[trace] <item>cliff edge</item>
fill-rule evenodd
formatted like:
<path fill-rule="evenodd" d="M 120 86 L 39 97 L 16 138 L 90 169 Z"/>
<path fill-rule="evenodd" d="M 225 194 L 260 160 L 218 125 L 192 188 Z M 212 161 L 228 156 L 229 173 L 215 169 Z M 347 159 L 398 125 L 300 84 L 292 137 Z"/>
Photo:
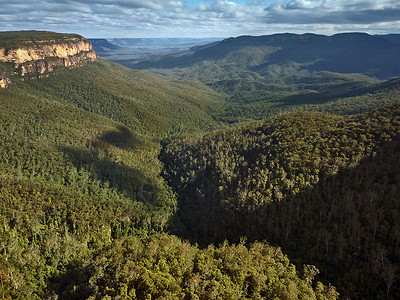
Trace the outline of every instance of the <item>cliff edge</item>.
<path fill-rule="evenodd" d="M 15 76 L 23 79 L 27 77 L 39 77 L 46 76 L 50 73 L 54 72 L 56 68 L 60 67 L 71 68 L 84 66 L 89 61 L 94 61 L 97 57 L 90 41 L 82 36 L 74 34 L 64 34 L 40 31 L 19 31 L 15 32 L 0 32 L 0 72 L 0 87 L 5 88 L 11 83 L 10 77 Z"/>

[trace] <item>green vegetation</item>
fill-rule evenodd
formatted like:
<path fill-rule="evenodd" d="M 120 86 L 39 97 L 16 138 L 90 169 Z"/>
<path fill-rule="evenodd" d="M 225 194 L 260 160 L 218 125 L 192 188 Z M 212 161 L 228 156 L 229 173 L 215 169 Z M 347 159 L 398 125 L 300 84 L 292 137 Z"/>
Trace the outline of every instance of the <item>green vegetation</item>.
<path fill-rule="evenodd" d="M 199 84 L 187 82 L 172 82 L 144 72 L 132 70 L 104 60 L 99 59 L 86 67 L 72 70 L 62 70 L 55 76 L 51 76 L 42 80 L 33 80 L 26 83 L 30 91 L 35 90 L 39 93 L 44 93 L 62 103 L 75 106 L 122 123 L 140 133 L 159 138 L 171 132 L 199 129 L 208 130 L 216 128 L 218 124 L 209 116 L 219 110 L 223 103 L 222 97 L 215 92 Z"/>
<path fill-rule="evenodd" d="M 298 38 L 290 35 L 275 36 L 281 45 L 265 45 L 248 36 L 193 49 L 193 57 L 170 57 L 166 64 L 178 63 L 174 81 L 99 59 L 77 69 L 59 69 L 48 77 L 21 81 L 16 78 L 8 88 L 0 91 L 0 299 L 337 299 L 339 294 L 351 298 L 400 299 L 399 213 L 399 191 L 400 112 L 398 79 L 385 82 L 361 74 L 339 74 L 334 70 L 309 67 L 303 47 L 296 48 L 296 61 L 288 60 L 294 54 L 286 49 Z M 20 43 L 28 36 L 33 40 L 62 38 L 63 34 L 24 32 L 8 34 Z M 354 35 L 351 40 L 359 40 L 364 48 L 373 38 Z M 324 39 L 319 36 L 305 35 L 303 43 Z M 209 88 L 197 82 L 179 81 L 175 78 L 194 79 L 207 83 Z M 0 72 L 7 72 L 9 65 L 0 63 Z M 252 122 L 230 126 L 226 124 L 248 120 Z M 275 60 L 273 65 L 265 65 L 265 58 Z M 321 47 L 310 54 L 314 60 Z M 336 40 L 346 40 L 347 36 L 336 36 Z M 269 120 L 253 121 L 273 115 Z M 325 54 L 335 51 L 324 48 Z M 318 112 L 298 112 L 311 109 Z M 250 40 L 255 47 L 247 47 Z"/>
<path fill-rule="evenodd" d="M 397 35 L 389 36 L 372 36 L 360 33 L 350 33 L 331 36 L 308 34 L 301 35 L 289 34 L 280 34 L 256 37 L 246 36 L 231 38 L 209 45 L 195 47 L 189 51 L 161 56 L 152 60 L 114 60 L 131 68 L 142 69 L 174 79 L 198 81 L 211 87 L 218 92 L 224 93 L 228 102 L 224 111 L 216 115 L 217 119 L 226 123 L 231 123 L 263 119 L 279 113 L 291 111 L 319 111 L 340 114 L 349 114 L 365 112 L 382 106 L 378 100 L 364 93 L 384 80 L 400 75 L 398 54 L 400 49 Z M 387 103 L 395 102 L 388 99 Z"/>
<path fill-rule="evenodd" d="M 176 206 L 174 197 L 160 175 L 161 165 L 157 158 L 159 146 L 154 137 L 146 136 L 120 122 L 89 112 L 78 107 L 88 97 L 95 83 L 96 74 L 107 80 L 107 73 L 100 68 L 108 65 L 104 61 L 88 65 L 89 78 L 83 79 L 82 69 L 61 71 L 50 78 L 34 81 L 18 82 L 0 92 L 1 105 L 0 162 L 0 176 L 2 180 L 2 218 L 0 264 L 22 299 L 36 297 L 41 298 L 50 291 L 46 289 L 48 278 L 65 271 L 65 266 L 104 246 L 106 241 L 133 232 L 137 227 L 146 230 L 163 230 Z M 101 100 L 109 105 L 106 115 L 117 102 L 123 105 L 124 100 L 113 95 L 111 87 L 108 94 L 101 95 L 107 89 L 106 82 L 101 82 L 103 88 L 98 90 Z M 74 98 L 66 87 L 72 86 L 81 79 L 86 85 L 77 86 L 80 94 Z M 127 113 L 118 118 L 129 124 L 136 117 Z M 83 101 L 76 104 L 67 101 L 71 99 Z M 150 128 L 150 122 L 137 129 Z M 65 85 L 57 84 L 60 80 L 65 80 Z M 160 113 L 160 123 L 165 120 Z M 51 90 L 52 82 L 57 88 Z M 160 97 L 160 108 L 164 99 Z"/>
<path fill-rule="evenodd" d="M 311 72 L 303 70 L 299 70 L 300 66 L 288 66 L 282 67 L 274 66 L 273 70 L 261 75 L 253 70 L 248 70 L 233 61 L 227 66 L 216 63 L 203 63 L 190 68 L 175 68 L 161 72 L 157 70 L 149 70 L 172 78 L 196 80 L 208 85 L 215 90 L 225 95 L 227 102 L 224 110 L 215 116 L 218 120 L 229 123 L 262 119 L 287 111 L 325 111 L 338 114 L 347 114 L 353 111 L 367 111 L 371 109 L 369 102 L 353 102 L 352 96 L 364 97 L 365 91 L 371 90 L 382 81 L 358 74 L 341 74 L 329 72 Z M 343 104 L 339 109 L 336 104 L 339 99 Z M 200 74 L 200 78 L 195 77 Z"/>
<path fill-rule="evenodd" d="M 262 243 L 255 243 L 249 247 L 240 244 L 235 246 L 225 243 L 218 247 L 210 246 L 206 249 L 200 250 L 175 237 L 164 234 L 157 234 L 149 236 L 141 236 L 122 238 L 114 242 L 110 248 L 103 251 L 93 260 L 83 262 L 70 271 L 66 280 L 69 284 L 62 294 L 62 298 L 69 299 L 92 297 L 88 299 L 274 299 L 336 299 L 338 295 L 334 288 L 325 286 L 319 282 L 313 283 L 314 276 L 319 272 L 312 266 L 305 266 L 301 280 L 294 268 L 280 250 Z"/>
<path fill-rule="evenodd" d="M 271 298 L 306 299 L 337 299 L 337 294 L 334 288 L 312 280 L 318 273 L 315 267 L 306 266 L 301 276 L 280 249 L 257 242 L 247 249 L 243 244 L 235 246 L 225 243 L 219 247 L 208 246 L 204 251 L 167 234 L 153 233 L 135 229 L 135 221 L 144 222 L 146 215 L 139 216 L 137 208 L 133 204 L 112 199 L 105 201 L 96 196 L 86 196 L 63 189 L 54 191 L 49 185 L 38 186 L 31 181 L 1 179 L 1 249 L 0 262 L 2 274 L 0 290 L 3 299 L 41 299 L 57 296 L 61 299 L 98 299 L 110 297 L 116 299 L 182 299 L 199 297 L 203 299 Z"/>
<path fill-rule="evenodd" d="M 320 92 L 313 91 L 294 93 L 288 96 L 277 99 L 266 101 L 258 101 L 247 103 L 232 103 L 226 109 L 215 117 L 223 122 L 232 123 L 242 121 L 248 121 L 262 119 L 267 116 L 272 116 L 284 112 L 312 111 L 323 112 L 340 115 L 352 115 L 367 112 L 387 104 L 395 103 L 400 100 L 399 85 L 399 80 L 395 79 L 382 83 L 369 86 L 362 81 L 351 81 L 357 77 L 344 75 L 341 79 L 342 83 L 335 85 L 322 87 Z M 324 76 L 331 77 L 333 74 L 318 74 L 322 77 Z M 246 93 L 244 88 L 241 93 Z M 337 79 L 340 78 L 335 75 Z"/>
<path fill-rule="evenodd" d="M 251 242 L 255 240 L 266 240 L 281 246 L 296 261 L 314 263 L 321 271 L 321 277 L 335 284 L 343 295 L 356 298 L 397 299 L 400 294 L 398 245 L 399 241 L 397 221 L 400 217 L 398 190 L 398 153 L 400 121 L 400 104 L 388 106 L 368 114 L 345 117 L 316 113 L 283 114 L 267 120 L 198 136 L 186 136 L 174 139 L 164 148 L 161 158 L 165 165 L 165 175 L 170 185 L 178 195 L 178 208 L 174 229 L 176 233 L 202 245 L 225 240 L 238 241 L 244 236 Z"/>
<path fill-rule="evenodd" d="M 0 48 L 10 49 L 14 49 L 19 47 L 28 46 L 39 43 L 42 45 L 47 44 L 61 43 L 73 38 L 79 39 L 79 40 L 84 38 L 80 35 L 74 34 L 58 33 L 54 32 L 44 31 L 4 31 L 0 33 Z"/>
<path fill-rule="evenodd" d="M 216 298 L 225 299 L 275 297 L 318 299 L 337 299 L 334 287 L 326 286 L 313 279 L 318 271 L 313 267 L 305 267 L 306 272 L 298 272 L 279 248 L 257 242 L 250 247 L 225 243 L 218 247 L 210 246 L 204 250 L 163 232 L 169 225 L 176 208 L 176 197 L 160 175 L 162 166 L 158 158 L 161 138 L 175 132 L 214 128 L 217 124 L 208 114 L 220 106 L 218 94 L 198 84 L 165 81 L 153 75 L 131 70 L 100 60 L 81 69 L 60 70 L 52 76 L 38 80 L 17 81 L 8 88 L 0 90 L 0 212 L 0 298 L 5 299 L 161 299 Z"/>

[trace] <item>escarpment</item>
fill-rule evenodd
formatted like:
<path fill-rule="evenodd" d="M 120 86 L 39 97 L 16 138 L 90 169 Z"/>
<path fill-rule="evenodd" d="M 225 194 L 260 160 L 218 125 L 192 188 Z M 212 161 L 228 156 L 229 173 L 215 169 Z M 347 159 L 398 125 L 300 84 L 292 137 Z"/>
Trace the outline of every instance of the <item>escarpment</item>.
<path fill-rule="evenodd" d="M 9 72 L 0 72 L 0 87 L 6 87 L 11 83 L 9 76 L 16 76 L 23 79 L 27 77 L 41 77 L 53 72 L 60 67 L 71 68 L 84 66 L 89 61 L 94 61 L 97 57 L 89 40 L 78 35 L 61 34 L 42 32 L 10 32 L 0 33 L 0 64 L 7 65 Z"/>
<path fill-rule="evenodd" d="M 0 73 L 0 88 L 5 88 L 10 84 L 10 80 L 5 76 L 5 74 Z"/>

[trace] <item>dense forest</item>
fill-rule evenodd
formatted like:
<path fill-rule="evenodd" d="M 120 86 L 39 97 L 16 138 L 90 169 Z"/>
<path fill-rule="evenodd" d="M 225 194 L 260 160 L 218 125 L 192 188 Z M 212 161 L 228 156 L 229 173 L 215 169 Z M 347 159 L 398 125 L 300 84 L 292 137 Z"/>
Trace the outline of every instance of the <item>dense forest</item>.
<path fill-rule="evenodd" d="M 400 295 L 399 159 L 400 137 L 399 79 L 385 80 L 361 74 L 341 74 L 326 70 L 297 70 L 291 75 L 287 68 L 269 81 L 231 77 L 238 69 L 232 69 L 217 85 L 167 78 L 131 69 L 99 58 L 82 68 L 60 69 L 47 77 L 20 80 L 13 74 L 10 86 L 0 91 L 0 298 L 5 299 L 383 299 L 398 299 Z M 10 65 L 0 63 L 0 71 L 10 72 Z M 246 52 L 241 52 L 238 64 L 243 62 Z M 210 47 L 196 49 L 206 54 Z"/>
<path fill-rule="evenodd" d="M 224 243 L 202 248 L 167 233 L 177 206 L 176 196 L 161 175 L 162 165 L 158 158 L 161 139 L 176 132 L 213 129 L 221 126 L 210 115 L 222 106 L 223 100 L 216 92 L 197 84 L 167 81 L 147 73 L 130 70 L 100 59 L 81 69 L 61 70 L 47 78 L 14 82 L 9 88 L 1 90 L 0 171 L 1 209 L 0 220 L 0 296 L 4 299 L 186 299 L 286 298 L 337 299 L 337 293 L 334 287 L 314 279 L 318 272 L 316 268 L 308 264 L 295 267 L 280 249 L 267 243 L 237 244 Z"/>
<path fill-rule="evenodd" d="M 161 158 L 165 166 L 165 173 L 170 185 L 178 195 L 178 208 L 174 229 L 176 233 L 202 245 L 212 242 L 218 243 L 226 239 L 237 242 L 244 236 L 250 242 L 257 240 L 266 240 L 283 248 L 296 261 L 308 261 L 320 267 L 322 277 L 329 280 L 338 287 L 342 295 L 354 298 L 395 299 L 399 297 L 398 267 L 400 255 L 399 249 L 400 235 L 398 220 L 400 219 L 399 198 L 396 194 L 399 187 L 398 160 L 400 117 L 400 105 L 394 104 L 366 114 L 344 117 L 315 113 L 284 114 L 264 121 L 236 127 L 199 136 L 191 135 L 173 139 L 163 150 Z"/>

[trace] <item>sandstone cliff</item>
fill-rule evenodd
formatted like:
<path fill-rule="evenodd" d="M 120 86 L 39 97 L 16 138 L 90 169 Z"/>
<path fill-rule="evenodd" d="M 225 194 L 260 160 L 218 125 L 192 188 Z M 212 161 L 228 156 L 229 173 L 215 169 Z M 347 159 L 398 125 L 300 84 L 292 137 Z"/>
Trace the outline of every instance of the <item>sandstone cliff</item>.
<path fill-rule="evenodd" d="M 4 74 L 0 74 L 0 88 L 6 88 L 10 83 L 10 81 Z"/>
<path fill-rule="evenodd" d="M 0 47 L 0 63 L 11 63 L 14 67 L 13 75 L 17 75 L 21 78 L 29 77 L 33 76 L 38 77 L 46 75 L 52 72 L 58 67 L 63 67 L 70 68 L 83 66 L 89 61 L 94 61 L 97 57 L 89 40 L 79 36 L 73 36 L 63 35 L 57 40 L 28 40 L 21 42 L 17 46 L 5 47 Z M 10 79 L 0 72 L 0 87 L 5 87 L 10 83 Z"/>

